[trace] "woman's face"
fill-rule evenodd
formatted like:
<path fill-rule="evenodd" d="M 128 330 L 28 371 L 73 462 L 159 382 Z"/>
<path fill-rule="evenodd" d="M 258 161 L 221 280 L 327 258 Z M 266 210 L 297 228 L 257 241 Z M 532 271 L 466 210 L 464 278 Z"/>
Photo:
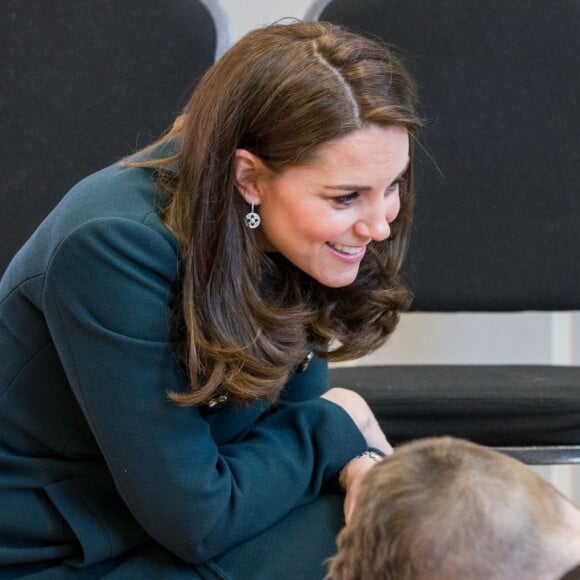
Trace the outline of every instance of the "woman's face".
<path fill-rule="evenodd" d="M 257 203 L 261 221 L 259 232 L 261 245 L 266 251 L 278 251 L 296 266 L 325 286 L 342 287 L 351 284 L 355 279 L 368 245 L 371 241 L 382 241 L 389 237 L 392 223 L 398 215 L 400 208 L 399 187 L 409 164 L 409 138 L 407 130 L 400 126 L 383 127 L 371 125 L 342 138 L 325 143 L 310 163 L 289 168 L 277 173 L 268 171 L 259 182 Z"/>

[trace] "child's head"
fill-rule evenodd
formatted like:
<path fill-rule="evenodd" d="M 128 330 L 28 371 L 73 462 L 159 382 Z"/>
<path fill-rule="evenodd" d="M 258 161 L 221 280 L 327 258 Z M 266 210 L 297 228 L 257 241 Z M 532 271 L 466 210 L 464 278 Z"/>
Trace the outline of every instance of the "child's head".
<path fill-rule="evenodd" d="M 403 445 L 373 468 L 366 477 L 350 524 L 338 536 L 338 553 L 331 561 L 330 577 L 334 580 L 492 580 L 522 578 L 529 580 L 555 580 L 580 562 L 580 510 L 548 483 L 519 461 L 484 447 L 459 439 L 443 437 L 419 440 Z"/>

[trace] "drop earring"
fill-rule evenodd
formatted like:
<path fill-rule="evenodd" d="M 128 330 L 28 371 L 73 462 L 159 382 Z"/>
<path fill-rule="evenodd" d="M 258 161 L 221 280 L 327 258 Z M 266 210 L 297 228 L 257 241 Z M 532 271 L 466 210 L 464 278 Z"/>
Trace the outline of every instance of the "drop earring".
<path fill-rule="evenodd" d="M 259 214 L 254 211 L 254 203 L 252 200 L 251 205 L 251 210 L 245 217 L 246 223 L 249 228 L 253 229 L 257 228 L 260 224 L 261 220 Z"/>

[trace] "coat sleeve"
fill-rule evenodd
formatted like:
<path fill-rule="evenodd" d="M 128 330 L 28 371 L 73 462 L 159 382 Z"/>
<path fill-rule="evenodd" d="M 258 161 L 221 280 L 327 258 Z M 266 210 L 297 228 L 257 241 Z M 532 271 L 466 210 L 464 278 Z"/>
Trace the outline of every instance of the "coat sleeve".
<path fill-rule="evenodd" d="M 365 440 L 344 410 L 328 401 L 316 398 L 299 401 L 256 419 L 240 438 L 218 445 L 209 424 L 197 407 L 180 408 L 167 399 L 168 391 L 184 389 L 188 381 L 175 358 L 170 329 L 177 250 L 167 237 L 148 224 L 123 218 L 103 218 L 84 223 L 65 238 L 56 251 L 47 271 L 42 303 L 49 328 L 68 379 L 113 478 L 118 492 L 140 525 L 163 546 L 190 563 L 202 562 L 257 534 L 281 519 L 292 509 L 315 498 L 323 485 L 351 458 L 366 448 Z"/>

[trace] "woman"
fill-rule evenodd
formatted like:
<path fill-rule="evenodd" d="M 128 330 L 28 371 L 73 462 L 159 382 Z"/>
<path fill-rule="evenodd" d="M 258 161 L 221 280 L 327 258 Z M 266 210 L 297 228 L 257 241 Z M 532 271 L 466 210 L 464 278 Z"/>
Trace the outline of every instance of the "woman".
<path fill-rule="evenodd" d="M 387 454 L 391 448 L 364 400 L 349 389 L 328 389 L 327 361 L 356 358 L 377 348 L 393 330 L 409 299 L 397 276 L 407 242 L 412 208 L 412 135 L 418 128 L 413 81 L 386 47 L 326 23 L 271 26 L 248 34 L 208 71 L 169 134 L 140 154 L 85 179 L 70 191 L 15 257 L 0 284 L 0 349 L 2 353 L 0 415 L 0 578 L 323 578 L 323 560 L 334 551 L 334 535 L 342 526 L 342 500 L 347 519 L 361 479 L 374 462 L 372 450 Z M 333 494 L 339 480 L 347 496 Z"/>

